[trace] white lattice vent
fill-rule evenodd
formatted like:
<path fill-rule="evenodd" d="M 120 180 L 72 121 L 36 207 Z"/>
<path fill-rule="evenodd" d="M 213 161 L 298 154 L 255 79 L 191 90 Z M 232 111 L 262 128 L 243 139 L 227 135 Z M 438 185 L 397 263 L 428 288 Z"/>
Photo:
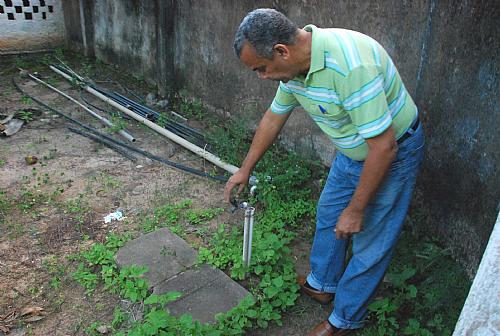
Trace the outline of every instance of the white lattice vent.
<path fill-rule="evenodd" d="M 48 16 L 52 15 L 55 11 L 54 0 L 0 0 L 0 21 L 33 20 L 47 20 Z"/>

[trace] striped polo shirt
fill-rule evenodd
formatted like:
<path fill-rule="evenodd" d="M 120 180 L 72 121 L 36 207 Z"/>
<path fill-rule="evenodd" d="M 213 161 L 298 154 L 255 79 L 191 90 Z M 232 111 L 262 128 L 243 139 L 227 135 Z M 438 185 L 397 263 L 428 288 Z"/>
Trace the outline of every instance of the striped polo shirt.
<path fill-rule="evenodd" d="M 402 136 L 411 125 L 418 112 L 415 104 L 406 89 L 399 74 L 390 57 L 381 45 L 373 39 L 358 32 L 342 29 L 320 29 L 311 24 L 303 28 L 312 33 L 311 65 L 306 77 L 300 75 L 287 83 L 280 82 L 278 90 L 270 108 L 273 113 L 282 114 L 289 113 L 297 106 L 301 105 L 322 130 L 327 134 L 337 149 L 352 159 L 360 161 L 366 159 L 368 152 L 368 146 L 365 140 L 379 135 L 392 125 L 397 139 Z"/>

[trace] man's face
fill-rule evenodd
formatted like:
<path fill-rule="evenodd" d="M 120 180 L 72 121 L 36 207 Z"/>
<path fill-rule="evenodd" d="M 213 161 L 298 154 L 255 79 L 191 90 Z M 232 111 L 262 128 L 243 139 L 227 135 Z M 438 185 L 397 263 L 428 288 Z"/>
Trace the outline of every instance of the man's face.
<path fill-rule="evenodd" d="M 260 79 L 270 79 L 270 80 L 287 82 L 298 75 L 293 71 L 293 67 L 290 63 L 287 58 L 277 52 L 275 54 L 272 60 L 258 56 L 254 48 L 246 42 L 241 53 L 240 59 L 247 67 L 256 72 Z"/>

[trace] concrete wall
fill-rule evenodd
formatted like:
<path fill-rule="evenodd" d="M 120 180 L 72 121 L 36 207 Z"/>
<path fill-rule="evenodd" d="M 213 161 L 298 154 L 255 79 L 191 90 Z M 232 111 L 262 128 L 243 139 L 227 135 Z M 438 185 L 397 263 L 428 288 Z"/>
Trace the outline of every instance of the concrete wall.
<path fill-rule="evenodd" d="M 0 0 L 0 54 L 4 54 L 30 51 L 44 50 L 64 45 L 65 39 L 64 18 L 60 0 Z"/>
<path fill-rule="evenodd" d="M 420 1 L 331 1 L 325 0 L 293 1 L 240 1 L 218 0 L 204 1 L 186 0 L 150 1 L 146 2 L 121 0 L 107 3 L 87 1 L 84 10 L 93 16 L 84 34 L 91 37 L 96 56 L 106 61 L 119 63 L 156 81 L 162 91 L 172 88 L 184 88 L 225 116 L 242 120 L 250 127 L 254 127 L 274 96 L 276 84 L 258 80 L 254 73 L 245 69 L 233 55 L 232 42 L 235 30 L 246 12 L 258 7 L 273 7 L 283 12 L 300 25 L 313 23 L 321 27 L 342 27 L 363 32 L 379 40 L 392 56 L 408 88 L 418 104 L 427 135 L 427 157 L 418 187 L 419 200 L 415 203 L 425 216 L 426 230 L 438 235 L 445 245 L 450 246 L 472 273 L 476 270 L 495 220 L 500 192 L 500 177 L 496 170 L 500 162 L 500 141 L 497 128 L 500 112 L 500 47 L 500 6 L 496 0 L 473 2 L 464 0 L 451 2 L 434 0 Z M 303 155 L 317 157 L 329 165 L 334 153 L 329 141 L 301 110 L 297 108 L 280 138 L 283 142 Z M 68 5 L 67 21 L 73 14 L 75 5 Z M 69 37 L 77 35 L 70 31 L 76 27 L 70 27 Z"/>
<path fill-rule="evenodd" d="M 157 77 L 157 52 L 158 9 L 162 1 L 121 0 L 105 1 L 71 0 L 73 1 L 64 1 L 65 16 L 67 21 L 66 28 L 68 36 L 68 46 L 73 49 L 82 51 L 89 56 L 94 56 L 106 62 L 120 65 L 132 73 L 145 78 L 149 81 L 156 83 Z"/>
<path fill-rule="evenodd" d="M 454 331 L 453 336 L 473 335 L 490 336 L 500 335 L 500 284 L 497 279 L 500 272 L 500 212 L 492 232 L 475 278 L 473 282 L 457 323 Z"/>

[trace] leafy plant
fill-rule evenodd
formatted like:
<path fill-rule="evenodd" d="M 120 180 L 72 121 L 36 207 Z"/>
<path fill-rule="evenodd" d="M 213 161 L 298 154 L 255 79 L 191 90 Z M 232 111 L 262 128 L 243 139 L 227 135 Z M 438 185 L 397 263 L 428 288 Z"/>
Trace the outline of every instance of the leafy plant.
<path fill-rule="evenodd" d="M 21 98 L 21 102 L 26 105 L 32 105 L 33 103 L 32 99 L 30 97 L 26 96 L 23 95 Z"/>
<path fill-rule="evenodd" d="M 17 118 L 26 122 L 30 122 L 34 120 L 34 113 L 30 111 L 26 110 L 17 110 L 19 111 L 15 114 Z M 27 104 L 31 104 L 31 99 L 28 98 L 30 102 L 27 102 Z"/>

